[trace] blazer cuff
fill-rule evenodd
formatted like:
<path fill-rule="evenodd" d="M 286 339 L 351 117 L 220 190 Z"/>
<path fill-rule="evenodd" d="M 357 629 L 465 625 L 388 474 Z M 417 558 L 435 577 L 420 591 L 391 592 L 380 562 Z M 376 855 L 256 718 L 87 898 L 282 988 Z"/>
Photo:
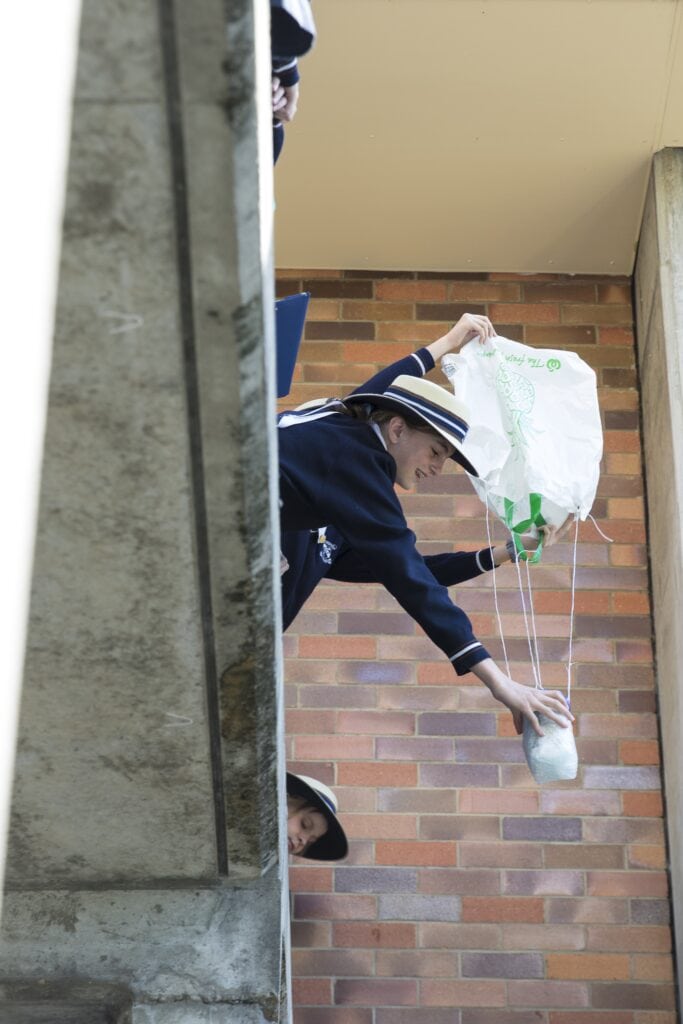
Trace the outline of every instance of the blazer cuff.
<path fill-rule="evenodd" d="M 461 676 L 467 674 L 475 664 L 492 657 L 479 641 L 473 640 L 449 659 L 453 665 L 457 675 Z"/>

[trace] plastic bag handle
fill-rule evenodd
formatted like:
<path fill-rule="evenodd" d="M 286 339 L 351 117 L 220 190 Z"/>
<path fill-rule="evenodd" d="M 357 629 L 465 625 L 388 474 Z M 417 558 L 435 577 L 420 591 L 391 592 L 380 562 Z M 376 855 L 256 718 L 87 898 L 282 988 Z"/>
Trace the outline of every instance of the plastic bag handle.
<path fill-rule="evenodd" d="M 504 497 L 505 522 L 511 532 L 518 558 L 533 564 L 539 561 L 542 555 L 544 536 L 540 533 L 540 541 L 534 553 L 530 556 L 524 547 L 520 535 L 528 531 L 531 526 L 541 527 L 547 524 L 541 513 L 542 494 L 533 492 L 529 494 L 530 517 L 513 525 L 513 512 L 515 503 Z"/>

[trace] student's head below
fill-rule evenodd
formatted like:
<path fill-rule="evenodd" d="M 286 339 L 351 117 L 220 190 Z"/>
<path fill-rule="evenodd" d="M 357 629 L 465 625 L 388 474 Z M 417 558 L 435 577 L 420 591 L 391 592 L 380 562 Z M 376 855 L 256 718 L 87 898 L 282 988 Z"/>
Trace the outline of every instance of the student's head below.
<path fill-rule="evenodd" d="M 468 430 L 469 413 L 465 405 L 452 394 L 433 382 L 416 377 L 401 374 L 383 394 L 358 393 L 350 396 L 344 401 L 349 407 L 364 409 L 366 418 L 378 425 L 388 451 L 396 462 L 396 481 L 402 487 L 408 489 L 415 487 L 422 479 L 440 474 L 447 459 L 453 459 L 473 475 L 478 476 L 477 471 L 464 453 L 463 446 Z"/>
<path fill-rule="evenodd" d="M 348 844 L 344 831 L 336 817 L 337 801 L 331 790 L 321 782 L 310 777 L 297 775 L 288 772 L 286 776 L 287 798 L 287 825 L 288 849 L 290 854 L 315 860 L 341 860 L 348 854 Z"/>

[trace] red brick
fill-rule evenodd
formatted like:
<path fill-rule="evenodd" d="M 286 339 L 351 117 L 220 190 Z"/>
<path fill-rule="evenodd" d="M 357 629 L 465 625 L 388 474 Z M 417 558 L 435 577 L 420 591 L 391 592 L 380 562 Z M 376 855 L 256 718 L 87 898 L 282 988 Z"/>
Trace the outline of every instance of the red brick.
<path fill-rule="evenodd" d="M 633 319 L 632 306 L 625 304 L 594 305 L 586 304 L 578 305 L 566 304 L 562 306 L 562 323 L 569 324 L 613 325 L 617 324 L 631 326 Z"/>
<path fill-rule="evenodd" d="M 508 997 L 510 1005 L 549 1007 L 589 1006 L 589 995 L 588 986 L 577 982 L 563 981 L 518 981 L 508 981 Z"/>
<path fill-rule="evenodd" d="M 596 292 L 595 285 L 591 283 L 564 282 L 540 283 L 531 281 L 523 286 L 525 301 L 534 303 L 551 301 L 563 303 L 568 302 L 594 303 L 596 299 Z"/>
<path fill-rule="evenodd" d="M 632 297 L 631 294 L 631 288 L 629 283 L 608 283 L 598 285 L 598 301 L 602 303 L 612 303 L 630 305 Z"/>
<path fill-rule="evenodd" d="M 295 976 L 305 976 L 324 977 L 332 975 L 367 976 L 372 974 L 374 970 L 373 953 L 367 950 L 353 949 L 343 949 L 294 949 L 292 955 L 292 965 Z M 372 925 L 361 923 L 336 922 L 332 930 L 354 928 L 370 929 Z M 339 942 L 335 939 L 335 946 L 347 945 Z M 347 944 L 355 947 L 354 942 Z M 315 922 L 317 926 L 323 922 Z"/>
<path fill-rule="evenodd" d="M 629 919 L 629 905 L 626 899 L 587 897 L 580 898 L 555 898 L 547 901 L 547 917 L 550 922 L 557 923 L 571 923 L 578 924 L 595 923 L 599 924 L 626 923 Z M 581 947 L 583 947 L 583 931 Z"/>
<path fill-rule="evenodd" d="M 528 950 L 532 949 L 557 951 L 563 949 L 580 950 L 584 948 L 585 942 L 585 936 L 583 927 L 577 925 L 525 924 L 516 923 L 503 925 L 503 948 Z"/>
<path fill-rule="evenodd" d="M 511 921 L 535 923 L 542 922 L 544 917 L 543 900 L 531 898 L 519 898 L 511 896 L 506 896 L 498 898 L 486 898 L 464 897 L 462 907 L 462 922 L 500 922 Z"/>
<path fill-rule="evenodd" d="M 306 733 L 316 734 L 333 732 L 335 728 L 335 713 L 330 711 L 289 709 L 286 713 L 286 728 L 289 734 Z"/>
<path fill-rule="evenodd" d="M 372 1024 L 373 1012 L 370 1008 L 352 1007 L 298 1007 L 296 1014 L 296 1024 Z"/>
<path fill-rule="evenodd" d="M 419 926 L 419 946 L 428 949 L 495 949 L 500 947 L 500 926 L 493 924 L 456 924 L 437 922 L 425 922 Z"/>
<path fill-rule="evenodd" d="M 331 923 L 327 921 L 292 921 L 291 930 L 291 940 L 293 949 L 299 947 L 316 949 L 329 946 L 331 941 Z"/>
<path fill-rule="evenodd" d="M 661 953 L 671 951 L 671 932 L 668 926 L 641 926 L 632 924 L 626 928 L 622 926 L 596 924 L 587 926 L 586 949 L 613 952 L 624 951 L 640 953 L 653 952 Z"/>
<path fill-rule="evenodd" d="M 338 659 L 355 658 L 369 659 L 377 657 L 377 645 L 374 638 L 349 636 L 329 636 L 319 637 L 301 636 L 299 640 L 299 658 L 334 658 Z"/>
<path fill-rule="evenodd" d="M 412 303 L 390 302 L 363 300 L 351 300 L 342 302 L 342 318 L 346 320 L 373 321 L 403 321 L 413 318 L 414 307 Z"/>
<path fill-rule="evenodd" d="M 632 1012 L 628 1011 L 590 1011 L 578 1012 L 574 1010 L 570 1011 L 551 1011 L 549 1015 L 549 1024 L 634 1024 Z"/>
<path fill-rule="evenodd" d="M 310 861 L 306 864 L 298 863 L 290 865 L 289 872 L 289 887 L 291 892 L 331 892 L 333 887 L 333 870 L 329 867 L 313 867 Z"/>
<path fill-rule="evenodd" d="M 632 869 L 641 868 L 663 871 L 666 867 L 666 851 L 664 845 L 656 846 L 633 845 L 628 848 L 628 867 Z"/>
<path fill-rule="evenodd" d="M 672 957 L 668 955 L 652 955 L 631 956 L 633 977 L 636 980 L 661 981 L 672 981 L 674 974 Z"/>
<path fill-rule="evenodd" d="M 466 868 L 480 867 L 511 868 L 542 868 L 542 850 L 539 844 L 506 842 L 502 843 L 488 843 L 460 842 L 459 847 L 459 864 Z"/>
<path fill-rule="evenodd" d="M 371 895 L 345 894 L 297 894 L 294 899 L 294 914 L 297 919 L 337 919 L 370 920 L 375 919 L 377 912 L 376 897 Z"/>
<path fill-rule="evenodd" d="M 415 817 L 410 815 L 402 815 L 380 814 L 376 815 L 352 814 L 345 814 L 344 819 L 345 830 L 349 838 L 396 839 L 413 839 L 417 837 L 417 827 Z"/>
<path fill-rule="evenodd" d="M 413 764 L 382 763 L 372 762 L 365 763 L 347 762 L 338 765 L 337 778 L 338 783 L 342 785 L 367 786 L 390 786 L 394 787 L 407 786 L 415 786 L 417 782 L 417 766 Z"/>
<path fill-rule="evenodd" d="M 587 891 L 590 896 L 667 896 L 669 892 L 667 877 L 664 871 L 589 871 L 587 879 Z"/>
<path fill-rule="evenodd" d="M 597 954 L 579 953 L 575 954 L 551 954 L 546 956 L 547 978 L 582 980 L 609 980 L 628 979 L 630 975 L 630 959 L 628 955 L 622 954 Z"/>
<path fill-rule="evenodd" d="M 327 759 L 337 759 L 372 758 L 374 750 L 373 737 L 357 736 L 299 736 L 295 738 L 294 749 L 296 758 L 302 760 Z"/>
<path fill-rule="evenodd" d="M 378 341 L 408 342 L 411 351 L 422 345 L 427 345 L 443 336 L 450 328 L 452 324 L 448 322 L 418 322 L 409 321 L 405 322 L 381 322 L 377 324 L 376 337 Z"/>
<path fill-rule="evenodd" d="M 506 1005 L 506 982 L 489 979 L 484 981 L 475 980 L 471 981 L 449 981 L 434 979 L 425 979 L 421 984 L 421 1002 L 423 1006 L 454 1006 L 458 1007 L 477 1006 L 493 1007 Z"/>
<path fill-rule="evenodd" d="M 437 281 L 405 281 L 388 280 L 378 282 L 375 287 L 376 299 L 388 301 L 445 301 L 447 297 L 447 286 L 445 282 Z"/>
<path fill-rule="evenodd" d="M 496 324 L 503 322 L 529 324 L 559 324 L 560 320 L 559 307 L 556 303 L 550 304 L 494 303 L 489 306 L 489 317 Z"/>
<path fill-rule="evenodd" d="M 624 740 L 619 743 L 619 752 L 620 760 L 625 764 L 650 764 L 655 765 L 660 763 L 659 741 L 655 739 L 651 740 Z"/>
<path fill-rule="evenodd" d="M 401 977 L 452 977 L 458 973 L 457 954 L 444 952 L 438 953 L 431 950 L 427 957 L 422 950 L 378 950 L 375 955 L 376 959 L 376 972 L 378 976 Z"/>
<path fill-rule="evenodd" d="M 332 1001 L 332 985 L 330 979 L 314 978 L 292 978 L 292 999 L 295 1006 L 310 1005 L 320 1006 L 331 1005 Z"/>
<path fill-rule="evenodd" d="M 412 735 L 415 731 L 415 716 L 411 714 L 385 711 L 350 711 L 337 712 L 337 731 L 347 733 L 367 733 L 373 735 Z"/>
<path fill-rule="evenodd" d="M 376 863 L 388 865 L 426 865 L 434 867 L 438 866 L 453 865 L 457 864 L 457 850 L 454 842 L 407 842 L 385 841 L 376 843 Z"/>
<path fill-rule="evenodd" d="M 533 791 L 512 793 L 504 790 L 465 790 L 460 791 L 458 801 L 460 813 L 491 814 L 509 813 L 514 814 L 534 814 L 538 812 L 539 806 L 539 793 Z"/>
<path fill-rule="evenodd" d="M 484 281 L 465 280 L 467 281 L 455 281 L 450 284 L 448 298 L 453 301 L 494 302 L 517 302 L 520 297 L 520 284 Z"/>
<path fill-rule="evenodd" d="M 416 944 L 416 924 L 409 923 L 375 922 L 336 922 L 333 926 L 333 941 L 335 946 L 342 947 L 352 947 L 356 949 L 391 948 L 414 948 Z M 331 973 L 341 973 L 332 966 Z"/>
<path fill-rule="evenodd" d="M 442 895 L 452 894 L 472 896 L 496 896 L 500 894 L 501 888 L 500 872 L 488 869 L 483 870 L 430 866 L 418 871 L 418 892 L 427 894 Z"/>

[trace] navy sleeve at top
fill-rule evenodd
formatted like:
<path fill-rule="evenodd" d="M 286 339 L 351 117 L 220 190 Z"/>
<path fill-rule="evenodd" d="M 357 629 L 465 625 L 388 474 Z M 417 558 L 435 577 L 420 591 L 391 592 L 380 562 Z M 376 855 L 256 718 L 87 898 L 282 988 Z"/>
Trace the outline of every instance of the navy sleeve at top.
<path fill-rule="evenodd" d="M 435 363 L 427 348 L 421 348 L 416 352 L 404 358 L 393 363 L 379 372 L 363 384 L 354 390 L 351 394 L 370 392 L 371 393 L 382 393 L 389 387 L 395 378 L 404 374 L 412 376 L 421 377 L 435 367 Z"/>

